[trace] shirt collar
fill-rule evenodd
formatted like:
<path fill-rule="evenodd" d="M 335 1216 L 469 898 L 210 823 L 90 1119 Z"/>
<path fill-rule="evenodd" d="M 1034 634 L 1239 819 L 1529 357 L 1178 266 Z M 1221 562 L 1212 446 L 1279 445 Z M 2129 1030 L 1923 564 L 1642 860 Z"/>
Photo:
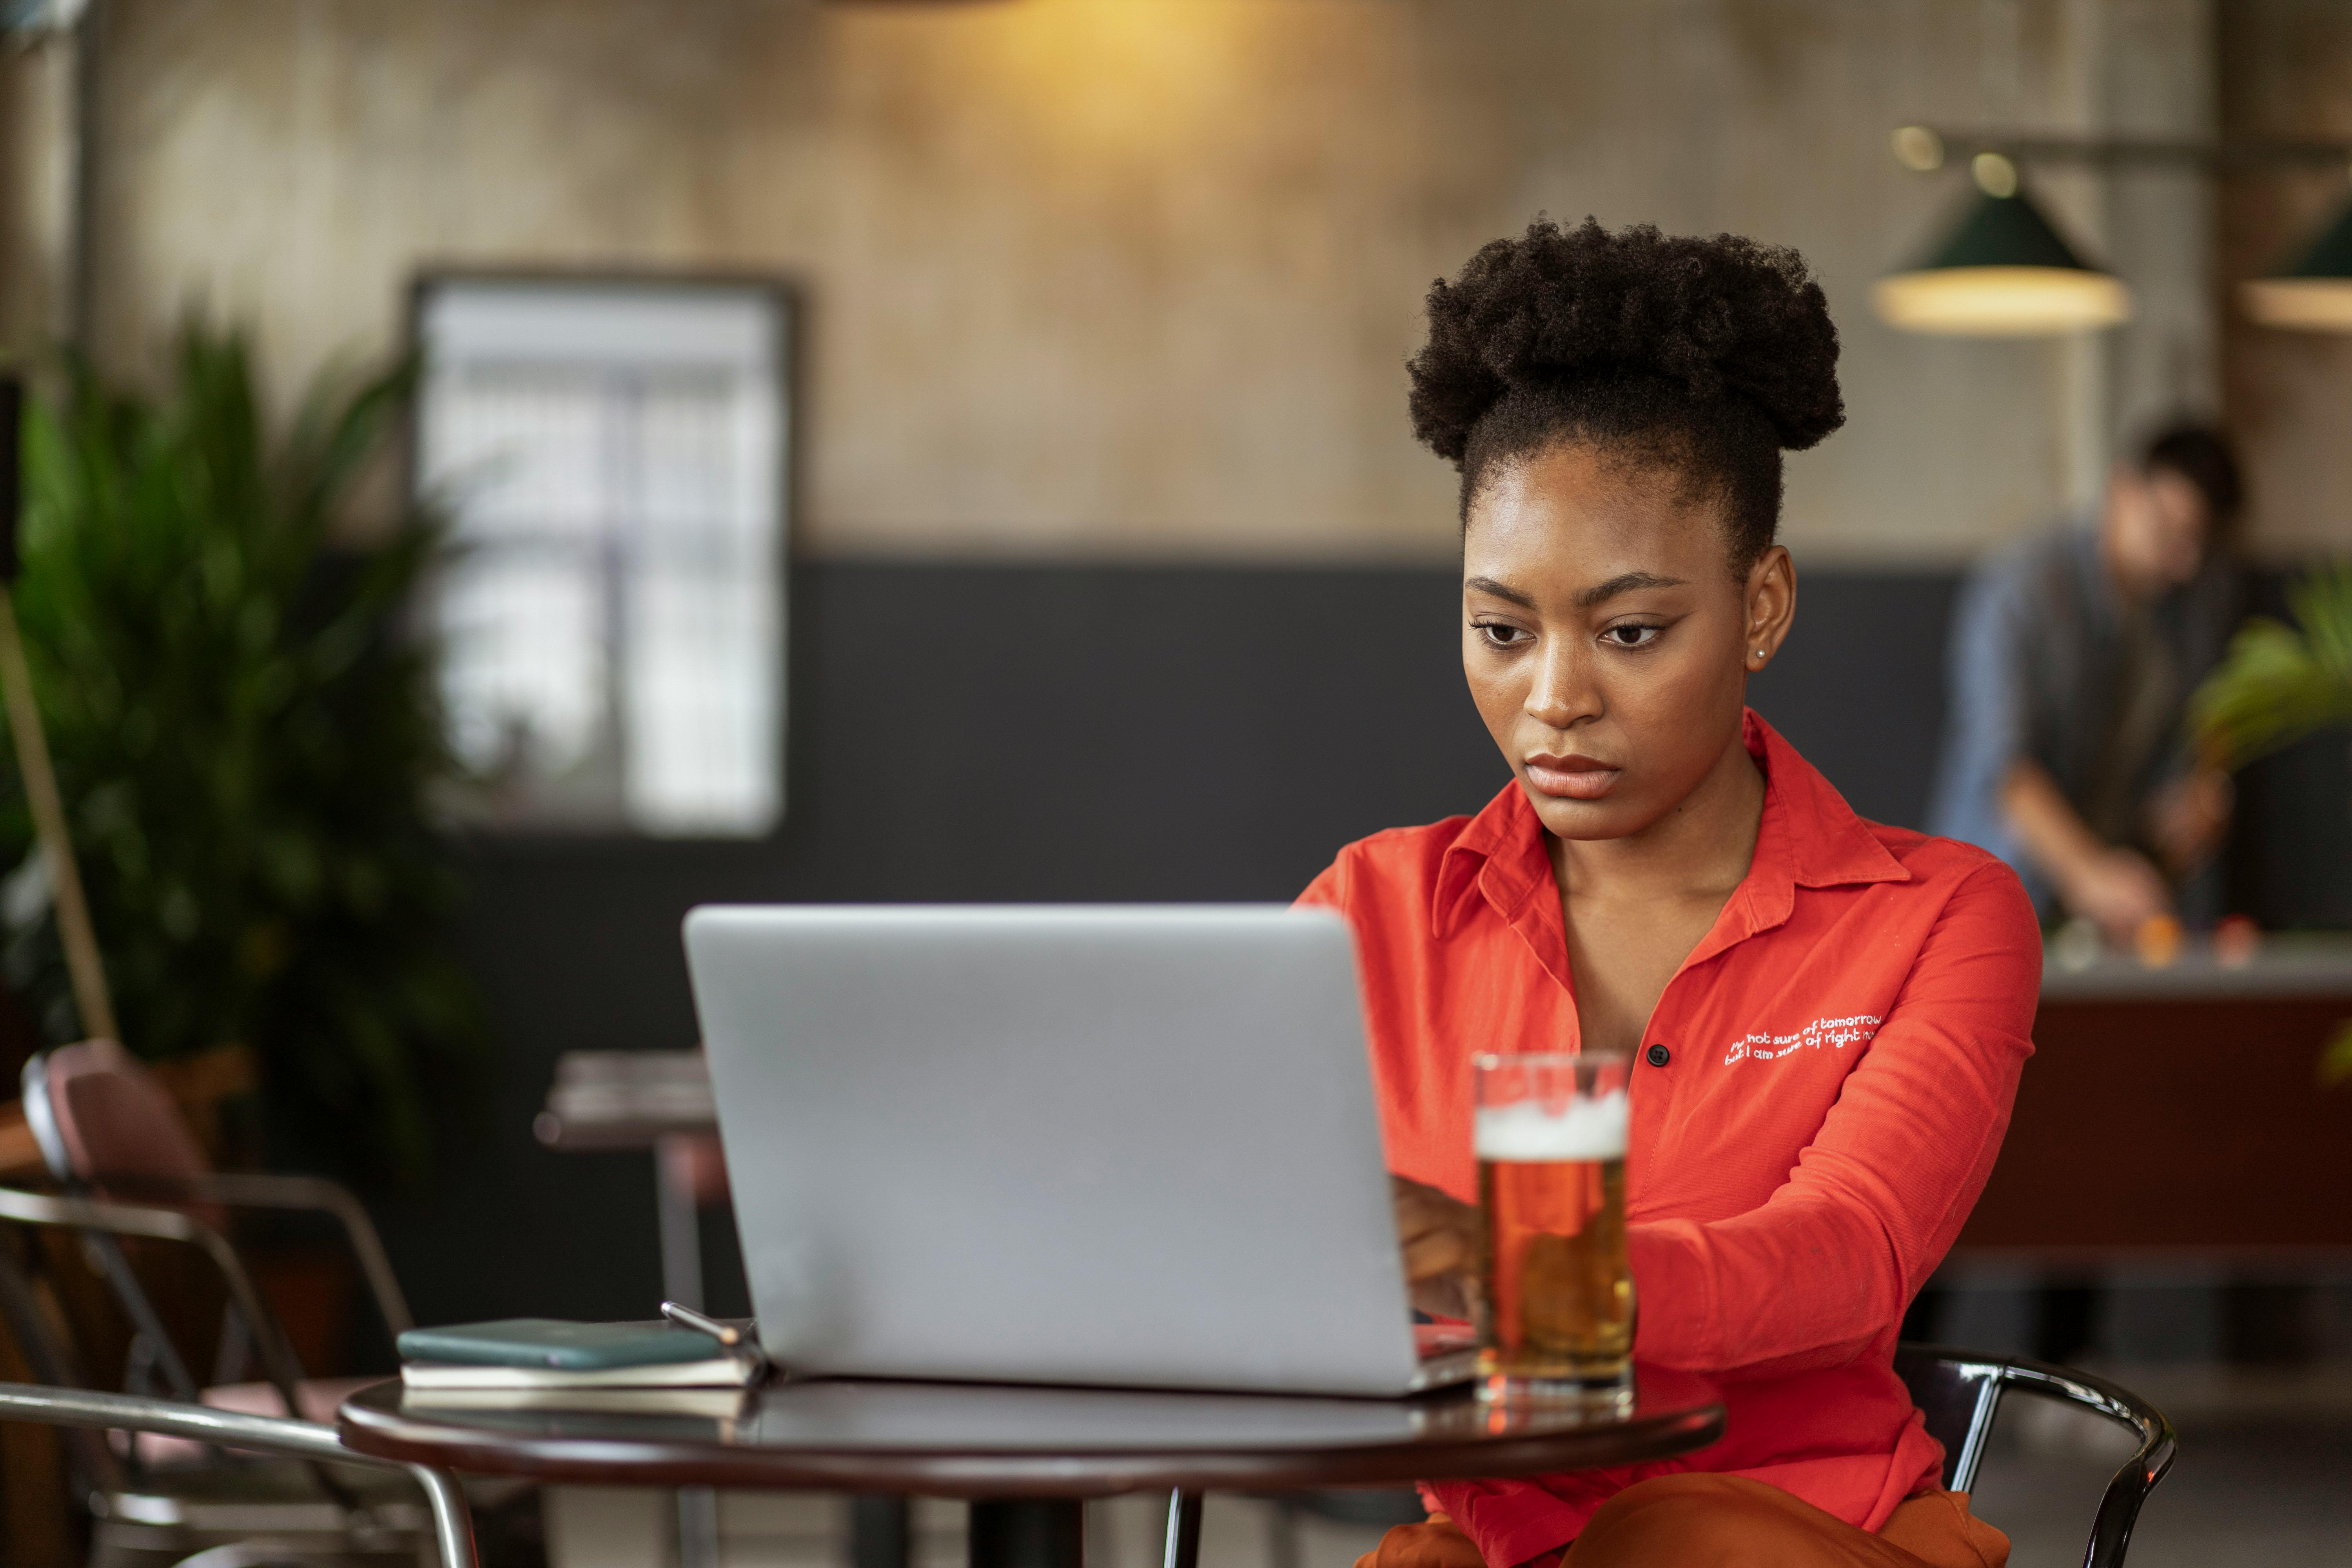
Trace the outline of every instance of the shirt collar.
<path fill-rule="evenodd" d="M 1909 879 L 1910 874 L 1886 849 L 1832 784 L 1751 709 L 1744 711 L 1742 741 L 1765 774 L 1767 791 L 1750 870 L 1726 907 L 1725 917 L 1689 962 L 1786 921 L 1794 904 L 1794 889 Z M 1516 777 L 1461 831 L 1442 859 L 1433 897 L 1432 929 L 1442 939 L 1458 929 L 1474 891 L 1509 921 L 1535 892 L 1554 887 L 1543 827 Z"/>

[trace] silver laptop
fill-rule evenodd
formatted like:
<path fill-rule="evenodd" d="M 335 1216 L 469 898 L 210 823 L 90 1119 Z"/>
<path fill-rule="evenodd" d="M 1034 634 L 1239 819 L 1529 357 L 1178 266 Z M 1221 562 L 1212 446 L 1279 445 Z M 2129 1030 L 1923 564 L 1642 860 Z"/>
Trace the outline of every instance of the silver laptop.
<path fill-rule="evenodd" d="M 1459 1340 L 1413 1330 L 1406 1300 L 1359 1011 L 1350 934 L 1336 914 L 1275 906 L 710 907 L 691 911 L 684 933 L 761 1340 L 779 1365 L 804 1373 L 1383 1395 L 1465 1380 L 1471 1371 Z"/>

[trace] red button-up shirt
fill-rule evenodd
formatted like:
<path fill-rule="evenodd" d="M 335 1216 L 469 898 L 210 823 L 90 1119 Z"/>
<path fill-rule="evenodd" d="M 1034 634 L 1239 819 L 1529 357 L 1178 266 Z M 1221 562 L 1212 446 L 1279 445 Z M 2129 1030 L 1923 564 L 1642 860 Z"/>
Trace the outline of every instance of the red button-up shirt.
<path fill-rule="evenodd" d="M 1692 1456 L 1633 1468 L 1507 1481 L 1434 1484 L 1428 1491 L 1496 1566 L 1517 1563 L 1570 1542 L 1605 1499 L 1645 1475 L 1695 1469 L 1745 1475 L 1777 1486 L 1860 1527 L 1877 1530 L 1904 1498 L 1936 1485 L 1942 1457 L 1890 1366 L 1903 1313 L 1960 1229 L 1994 1163 L 2030 1041 L 2042 955 L 2034 913 L 2012 871 L 1977 847 L 1860 820 L 1822 776 L 1751 711 L 1743 736 L 1767 780 L 1750 871 L 1664 989 L 1643 1036 L 1633 1081 L 1627 1170 L 1628 1250 L 1639 1306 L 1637 1357 L 1707 1374 L 1722 1389 L 1730 1417 L 1724 1440 Z M 1396 1173 L 1475 1202 L 1469 1058 L 1482 1052 L 1577 1050 L 1580 1030 L 1561 904 L 1539 821 L 1515 781 L 1475 817 L 1385 832 L 1349 846 L 1301 898 L 1343 911 L 1354 929 L 1387 1160 Z"/>

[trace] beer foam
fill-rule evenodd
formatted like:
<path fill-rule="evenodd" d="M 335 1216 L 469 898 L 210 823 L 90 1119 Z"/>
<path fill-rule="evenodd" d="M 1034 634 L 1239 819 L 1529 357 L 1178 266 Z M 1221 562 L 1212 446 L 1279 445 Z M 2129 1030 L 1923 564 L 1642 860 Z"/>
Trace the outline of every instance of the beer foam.
<path fill-rule="evenodd" d="M 1627 1096 L 1622 1089 L 1596 1098 L 1571 1100 L 1556 1114 L 1536 1100 L 1481 1109 L 1475 1112 L 1475 1141 L 1476 1158 L 1496 1162 L 1518 1163 L 1622 1159 L 1626 1152 L 1628 1119 Z"/>

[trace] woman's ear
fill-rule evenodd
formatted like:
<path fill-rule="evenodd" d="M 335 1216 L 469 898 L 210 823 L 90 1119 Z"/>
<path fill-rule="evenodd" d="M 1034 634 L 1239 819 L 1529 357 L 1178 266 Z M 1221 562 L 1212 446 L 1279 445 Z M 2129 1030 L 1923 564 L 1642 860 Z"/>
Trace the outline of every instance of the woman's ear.
<path fill-rule="evenodd" d="M 1760 672 L 1777 653 L 1792 623 L 1797 592 L 1792 559 L 1785 548 L 1775 543 L 1761 553 L 1751 567 L 1742 592 L 1744 650 L 1743 662 L 1749 674 Z"/>

